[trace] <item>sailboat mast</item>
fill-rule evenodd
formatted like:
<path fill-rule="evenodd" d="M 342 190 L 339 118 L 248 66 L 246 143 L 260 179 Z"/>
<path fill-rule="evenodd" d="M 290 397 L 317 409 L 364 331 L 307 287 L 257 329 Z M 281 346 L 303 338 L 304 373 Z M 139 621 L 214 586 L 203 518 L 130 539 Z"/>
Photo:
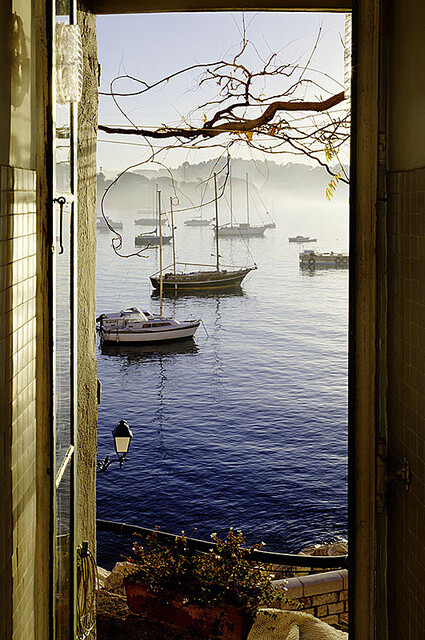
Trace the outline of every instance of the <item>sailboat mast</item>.
<path fill-rule="evenodd" d="M 162 232 L 161 209 L 161 191 L 158 190 L 158 210 L 159 232 L 159 255 L 160 277 L 160 316 L 162 316 L 163 287 L 163 279 L 162 256 Z"/>
<path fill-rule="evenodd" d="M 230 220 L 231 228 L 233 228 L 233 191 L 232 178 L 230 160 L 229 163 L 229 189 L 230 209 Z"/>
<path fill-rule="evenodd" d="M 176 262 L 175 241 L 175 229 L 174 225 L 173 208 L 172 197 L 170 197 L 170 208 L 171 224 L 172 236 L 173 258 L 173 270 L 175 276 L 176 274 Z"/>
<path fill-rule="evenodd" d="M 215 172 L 214 174 L 214 183 L 215 205 L 215 228 L 216 250 L 216 269 L 219 273 L 219 243 L 218 220 L 218 205 L 217 182 L 217 177 Z"/>
<path fill-rule="evenodd" d="M 247 224 L 249 225 L 250 222 L 249 217 L 249 199 L 248 180 L 248 173 L 246 173 L 246 214 Z"/>

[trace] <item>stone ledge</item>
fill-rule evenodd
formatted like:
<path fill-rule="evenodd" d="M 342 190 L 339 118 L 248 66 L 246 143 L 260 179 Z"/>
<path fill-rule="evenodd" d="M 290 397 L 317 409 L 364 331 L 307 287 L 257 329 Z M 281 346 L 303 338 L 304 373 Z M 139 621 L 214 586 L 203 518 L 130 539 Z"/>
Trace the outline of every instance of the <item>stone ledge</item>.
<path fill-rule="evenodd" d="M 286 580 L 279 580 L 272 582 L 276 588 L 285 587 L 289 598 L 297 598 L 342 591 L 348 588 L 348 574 L 347 570 L 338 570 L 294 578 L 290 578 Z"/>
<path fill-rule="evenodd" d="M 348 570 L 336 570 L 327 572 L 273 581 L 274 587 L 285 589 L 285 595 L 295 603 L 291 605 L 283 603 L 279 606 L 283 609 L 299 609 L 304 612 L 312 613 L 316 617 L 332 625 L 346 624 L 348 615 Z"/>

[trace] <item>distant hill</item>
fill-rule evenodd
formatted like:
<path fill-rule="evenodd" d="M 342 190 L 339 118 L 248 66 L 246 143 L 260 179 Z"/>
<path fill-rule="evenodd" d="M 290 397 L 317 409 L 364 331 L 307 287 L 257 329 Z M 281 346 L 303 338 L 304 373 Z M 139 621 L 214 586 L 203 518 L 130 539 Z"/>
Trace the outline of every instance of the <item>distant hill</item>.
<path fill-rule="evenodd" d="M 213 188 L 212 181 L 206 185 L 205 180 L 224 165 L 225 160 L 212 161 L 192 165 L 186 162 L 172 171 L 174 186 L 170 175 L 166 171 L 138 170 L 124 174 L 107 195 L 106 207 L 109 213 L 119 212 L 125 216 L 134 217 L 140 209 L 154 210 L 156 188 L 160 189 L 163 201 L 168 207 L 169 197 L 175 195 L 174 188 L 179 198 L 179 207 L 190 207 L 213 199 Z M 232 159 L 231 164 L 234 204 L 243 203 L 245 196 L 245 176 L 248 172 L 251 192 L 257 193 L 265 207 L 270 208 L 275 201 L 285 198 L 297 198 L 323 201 L 326 197 L 325 192 L 331 176 L 321 166 L 315 167 L 300 163 L 290 163 L 282 165 L 272 162 L 256 162 L 239 159 Z M 97 175 L 98 202 L 112 180 L 108 180 L 102 172 Z M 340 183 L 333 198 L 344 201 L 348 196 L 348 186 Z M 206 215 L 212 214 L 212 204 L 207 209 Z"/>

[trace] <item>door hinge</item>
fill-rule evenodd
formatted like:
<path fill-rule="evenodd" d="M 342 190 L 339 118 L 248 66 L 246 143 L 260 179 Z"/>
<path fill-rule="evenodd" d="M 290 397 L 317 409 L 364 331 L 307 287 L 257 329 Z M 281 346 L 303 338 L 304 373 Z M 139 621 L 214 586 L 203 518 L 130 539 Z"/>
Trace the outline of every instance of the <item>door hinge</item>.
<path fill-rule="evenodd" d="M 386 491 L 389 482 L 401 482 L 406 493 L 410 490 L 413 475 L 408 457 L 403 457 L 403 467 L 395 471 L 389 471 L 387 463 L 387 443 L 385 439 L 381 437 L 377 439 L 376 454 L 376 506 L 378 513 L 384 511 L 386 504 Z"/>

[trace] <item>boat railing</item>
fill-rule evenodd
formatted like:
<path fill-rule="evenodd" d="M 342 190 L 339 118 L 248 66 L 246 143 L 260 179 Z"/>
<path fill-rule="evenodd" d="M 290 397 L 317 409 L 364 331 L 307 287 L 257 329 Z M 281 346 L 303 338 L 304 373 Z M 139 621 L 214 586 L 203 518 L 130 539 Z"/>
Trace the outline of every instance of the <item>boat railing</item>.
<path fill-rule="evenodd" d="M 338 569 L 345 569 L 348 565 L 348 555 L 326 556 L 302 555 L 291 553 L 272 552 L 256 549 L 252 558 L 268 565 L 278 565 L 281 569 L 280 574 L 285 577 Z M 137 535 L 145 538 L 155 533 L 159 540 L 165 544 L 173 544 L 179 535 L 130 524 L 98 519 L 96 523 L 98 531 L 107 532 L 129 536 Z M 189 550 L 196 552 L 208 552 L 215 549 L 216 544 L 211 541 L 202 540 L 190 537 L 186 538 Z"/>
<path fill-rule="evenodd" d="M 210 263 L 202 263 L 180 262 L 176 262 L 176 266 L 187 267 L 211 267 L 215 270 L 217 266 Z M 232 269 L 235 268 L 231 265 L 220 264 L 220 269 Z M 174 265 L 170 264 L 162 269 L 163 272 L 174 267 Z M 160 274 L 160 270 L 151 275 L 154 277 L 159 274 Z M 241 270 L 248 267 L 238 267 L 238 270 Z"/>

